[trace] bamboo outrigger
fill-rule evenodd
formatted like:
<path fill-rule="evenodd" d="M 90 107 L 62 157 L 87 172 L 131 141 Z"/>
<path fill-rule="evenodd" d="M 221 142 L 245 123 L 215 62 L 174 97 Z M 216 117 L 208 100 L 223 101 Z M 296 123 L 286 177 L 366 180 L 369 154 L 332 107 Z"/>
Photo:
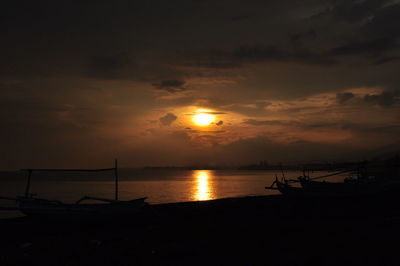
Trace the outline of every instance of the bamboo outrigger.
<path fill-rule="evenodd" d="M 142 208 L 148 205 L 145 201 L 146 197 L 125 201 L 119 200 L 118 173 L 118 167 L 117 160 L 115 160 L 115 167 L 111 168 L 97 169 L 22 169 L 22 171 L 27 171 L 28 173 L 25 195 L 13 198 L 7 197 L 0 197 L 2 199 L 15 200 L 18 204 L 18 209 L 23 213 L 30 216 L 40 216 L 59 217 L 57 216 L 69 217 L 73 216 L 78 217 L 104 216 L 127 215 L 135 214 L 142 210 Z M 31 194 L 30 193 L 31 178 L 33 172 L 101 172 L 104 171 L 114 171 L 115 177 L 115 199 L 108 199 L 86 196 L 84 196 L 74 204 L 70 204 L 64 203 L 58 200 L 51 200 L 38 198 Z M 107 203 L 95 204 L 82 204 L 80 203 L 86 200 L 92 200 L 105 202 Z"/>
<path fill-rule="evenodd" d="M 286 179 L 282 170 L 282 177 L 280 181 L 276 175 L 275 180 L 269 187 L 264 187 L 267 189 L 280 191 L 283 195 L 301 197 L 343 197 L 364 196 L 387 195 L 394 195 L 398 193 L 400 189 L 400 180 L 395 178 L 379 178 L 367 175 L 366 171 L 361 171 L 360 166 L 356 169 L 348 169 L 333 173 L 312 178 L 303 171 L 303 176 L 300 176 L 296 179 Z M 316 181 L 316 180 L 345 173 L 355 174 L 357 178 L 345 178 L 343 182 L 336 182 Z M 298 186 L 292 185 L 298 183 Z"/>

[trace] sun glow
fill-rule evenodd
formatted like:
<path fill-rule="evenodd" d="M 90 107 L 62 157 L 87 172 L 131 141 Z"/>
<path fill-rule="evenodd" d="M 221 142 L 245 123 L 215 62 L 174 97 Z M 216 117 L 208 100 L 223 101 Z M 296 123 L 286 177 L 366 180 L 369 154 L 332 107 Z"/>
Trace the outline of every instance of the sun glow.
<path fill-rule="evenodd" d="M 212 184 L 210 183 L 212 175 L 212 172 L 208 170 L 195 170 L 194 173 L 195 180 L 194 193 L 193 198 L 194 196 L 194 200 L 202 201 L 203 200 L 209 200 L 213 198 L 214 198 L 212 186 Z"/>
<path fill-rule="evenodd" d="M 196 125 L 201 126 L 207 126 L 214 122 L 214 115 L 206 113 L 199 113 L 193 116 L 193 121 Z"/>

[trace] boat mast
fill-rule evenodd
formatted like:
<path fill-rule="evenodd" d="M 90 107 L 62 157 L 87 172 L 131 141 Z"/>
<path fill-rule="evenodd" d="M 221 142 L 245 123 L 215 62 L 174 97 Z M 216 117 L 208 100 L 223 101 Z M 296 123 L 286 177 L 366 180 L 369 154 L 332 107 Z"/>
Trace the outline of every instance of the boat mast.
<path fill-rule="evenodd" d="M 282 181 L 285 181 L 286 180 L 284 172 L 284 171 L 281 163 L 280 166 L 282 174 Z"/>
<path fill-rule="evenodd" d="M 29 197 L 30 185 L 32 170 L 28 170 L 28 175 L 26 188 L 25 193 L 25 197 L 29 198 L 27 197 Z"/>
<path fill-rule="evenodd" d="M 115 175 L 115 200 L 118 201 L 118 197 L 119 199 L 118 194 L 118 163 L 116 158 L 115 161 L 115 169 L 114 167 Z"/>

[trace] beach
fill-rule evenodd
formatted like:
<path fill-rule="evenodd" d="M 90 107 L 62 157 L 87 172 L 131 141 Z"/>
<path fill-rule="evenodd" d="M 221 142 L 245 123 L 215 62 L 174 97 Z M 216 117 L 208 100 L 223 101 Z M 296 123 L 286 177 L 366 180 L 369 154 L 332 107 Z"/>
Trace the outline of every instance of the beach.
<path fill-rule="evenodd" d="M 140 216 L 114 219 L 78 220 L 50 220 L 26 217 L 1 220 L 0 265 L 398 265 L 400 260 L 397 250 L 397 243 L 400 236 L 400 211 L 396 207 L 398 202 L 392 198 L 301 199 L 278 196 L 257 196 L 253 197 L 231 198 L 205 201 L 150 205 Z"/>

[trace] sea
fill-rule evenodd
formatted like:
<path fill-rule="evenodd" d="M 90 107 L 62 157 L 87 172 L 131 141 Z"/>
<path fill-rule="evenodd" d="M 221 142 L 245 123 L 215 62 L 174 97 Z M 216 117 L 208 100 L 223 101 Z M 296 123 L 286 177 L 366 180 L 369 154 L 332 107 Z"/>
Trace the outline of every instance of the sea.
<path fill-rule="evenodd" d="M 284 171 L 283 173 L 279 170 L 182 170 L 160 169 L 118 169 L 119 181 L 119 200 L 126 200 L 147 197 L 147 202 L 155 204 L 164 203 L 211 200 L 223 198 L 279 194 L 278 190 L 265 190 L 265 186 L 270 186 L 275 179 L 275 176 L 282 177 L 282 175 L 289 179 L 303 175 L 298 171 Z M 30 193 L 37 197 L 53 200 L 60 200 L 66 203 L 73 203 L 85 196 L 113 199 L 115 195 L 115 182 L 114 171 L 108 172 L 69 173 L 61 172 L 33 172 L 31 179 Z M 27 172 L 0 172 L 0 197 L 12 197 L 24 195 L 27 181 Z M 23 215 L 19 211 L 7 210 L 0 210 L 0 219 L 19 217 Z M 17 206 L 14 201 L 0 199 L 0 208 Z M 323 175 L 328 172 L 311 172 L 310 177 Z"/>

